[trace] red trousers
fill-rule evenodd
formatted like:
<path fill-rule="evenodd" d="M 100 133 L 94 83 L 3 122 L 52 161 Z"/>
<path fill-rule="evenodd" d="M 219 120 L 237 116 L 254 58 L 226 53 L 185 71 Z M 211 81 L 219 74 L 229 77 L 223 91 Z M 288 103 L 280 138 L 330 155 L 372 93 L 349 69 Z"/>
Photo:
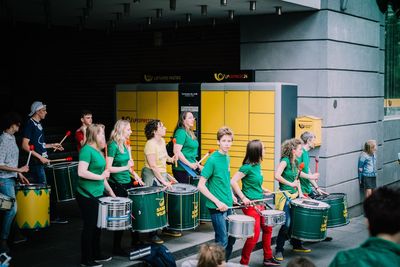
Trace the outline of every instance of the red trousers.
<path fill-rule="evenodd" d="M 249 207 L 247 208 L 243 208 L 242 210 L 244 214 L 252 217 L 255 219 L 254 232 L 254 236 L 247 239 L 242 250 L 242 254 L 240 263 L 244 265 L 248 265 L 250 260 L 250 256 L 259 238 L 260 232 L 261 227 L 263 232 L 262 235 L 262 243 L 263 247 L 264 259 L 268 259 L 272 258 L 271 240 L 272 232 L 272 227 L 264 225 L 264 218 L 258 214 L 257 210 L 253 207 Z M 260 210 L 265 210 L 264 206 L 260 205 L 255 207 Z"/>

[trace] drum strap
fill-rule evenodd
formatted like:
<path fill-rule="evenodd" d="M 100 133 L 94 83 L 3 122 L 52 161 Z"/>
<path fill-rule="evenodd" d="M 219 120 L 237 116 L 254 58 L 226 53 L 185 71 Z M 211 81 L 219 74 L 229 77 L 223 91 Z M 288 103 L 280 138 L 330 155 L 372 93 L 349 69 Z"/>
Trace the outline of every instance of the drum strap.
<path fill-rule="evenodd" d="M 113 183 L 115 184 L 121 189 L 125 191 L 127 191 L 126 188 L 125 188 L 113 177 L 111 175 L 109 179 L 112 180 Z"/>
<path fill-rule="evenodd" d="M 86 194 L 89 195 L 90 198 L 94 200 L 100 204 L 102 204 L 102 203 L 99 199 L 95 197 L 87 190 L 81 186 L 78 187 Z"/>

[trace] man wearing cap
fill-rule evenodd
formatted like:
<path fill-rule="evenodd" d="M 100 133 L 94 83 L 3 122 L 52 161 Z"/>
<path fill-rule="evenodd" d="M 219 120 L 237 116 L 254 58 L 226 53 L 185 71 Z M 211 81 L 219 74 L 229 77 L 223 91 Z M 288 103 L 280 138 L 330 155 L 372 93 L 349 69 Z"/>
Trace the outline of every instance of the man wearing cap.
<path fill-rule="evenodd" d="M 30 145 L 34 145 L 34 148 L 29 166 L 29 172 L 30 178 L 34 180 L 34 182 L 41 184 L 47 184 L 45 172 L 45 165 L 50 163 L 47 153 L 47 148 L 56 149 L 62 151 L 64 149 L 60 143 L 45 144 L 44 131 L 40 121 L 45 119 L 47 112 L 46 105 L 39 101 L 35 101 L 31 106 L 31 111 L 29 114 L 30 119 L 26 123 L 23 133 L 22 147 L 26 152 L 30 152 Z M 51 215 L 55 215 L 57 213 L 55 204 L 52 200 L 50 204 Z M 67 221 L 58 218 L 50 220 L 53 223 L 67 223 Z"/>

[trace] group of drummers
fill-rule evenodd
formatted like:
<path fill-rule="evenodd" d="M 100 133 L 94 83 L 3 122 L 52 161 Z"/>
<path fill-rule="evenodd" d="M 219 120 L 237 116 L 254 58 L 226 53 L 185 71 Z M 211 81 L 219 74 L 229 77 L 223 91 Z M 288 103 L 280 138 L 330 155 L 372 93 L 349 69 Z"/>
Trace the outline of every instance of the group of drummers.
<path fill-rule="evenodd" d="M 320 174 L 310 172 L 309 150 L 314 148 L 315 136 L 309 132 L 304 132 L 299 140 L 294 138 L 283 142 L 281 149 L 281 159 L 275 173 L 275 178 L 279 183 L 279 191 L 273 192 L 263 187 L 263 177 L 261 165 L 266 149 L 260 140 L 253 140 L 248 142 L 242 166 L 231 178 L 229 153 L 234 137 L 232 130 L 227 127 L 220 128 L 217 133 L 218 150 L 210 152 L 197 162 L 199 144 L 193 130 L 195 119 L 191 112 L 182 112 L 173 134 L 173 153 L 168 154 L 165 141 L 166 129 L 161 120 L 149 120 L 145 127 L 146 143 L 144 149 L 145 163 L 140 175 L 135 172 L 129 139 L 132 132 L 129 120 L 117 120 L 107 143 L 104 125 L 93 123 L 91 111 L 83 111 L 81 115 L 82 126 L 75 133 L 79 154 L 79 161 L 76 167 L 77 182 L 69 180 L 72 190 L 70 196 L 76 199 L 81 211 L 83 226 L 81 238 L 81 266 L 102 266 L 102 262 L 112 260 L 109 256 L 102 254 L 100 246 L 101 228 L 114 231 L 113 255 L 128 256 L 121 243 L 124 230 L 130 229 L 132 246 L 139 242 L 139 233 L 148 233 L 152 243 L 163 243 L 158 232 L 177 237 L 182 236 L 182 231 L 196 228 L 201 220 L 211 221 L 215 234 L 215 241 L 224 247 L 227 262 L 230 258 L 236 238 L 245 238 L 246 242 L 242 250 L 241 265 L 249 265 L 251 254 L 259 238 L 261 228 L 264 257 L 264 266 L 278 266 L 283 259 L 285 241 L 289 239 L 295 252 L 308 252 L 312 251 L 303 246 L 303 241 L 322 241 L 326 239 L 326 228 L 340 226 L 348 223 L 346 197 L 332 198 L 316 185 Z M 18 167 L 18 148 L 15 142 L 14 134 L 21 123 L 16 117 L 10 117 L 0 138 L 0 177 L 12 181 L 5 192 L 3 184 L 1 193 L 17 200 L 19 207 L 27 196 L 28 186 L 16 186 L 15 179 L 19 176 L 21 183 L 29 183 L 23 173 L 32 171 L 45 179 L 34 179 L 38 184 L 50 182 L 53 195 L 57 195 L 57 200 L 63 199 L 59 195 L 63 190 L 57 175 L 46 181 L 46 170 L 50 170 L 46 149 L 63 150 L 61 143 L 45 144 L 41 121 L 47 115 L 46 104 L 35 102 L 31 106 L 30 135 L 25 128 L 23 136 L 23 149 L 29 151 L 36 160 L 29 166 Z M 5 209 L 7 214 L 3 220 L 2 243 L 7 241 L 10 225 L 16 211 L 16 202 L 11 209 Z M 272 227 L 280 225 L 275 254 L 271 250 Z M 333 211 L 339 215 L 331 221 L 330 201 L 337 205 Z M 30 225 L 23 216 L 17 226 Z M 173 176 L 167 173 L 167 164 L 172 164 Z M 274 210 L 267 202 L 274 198 Z M 69 168 L 66 180 L 71 179 Z M 18 190 L 25 192 L 18 198 Z M 207 157 L 204 167 L 200 162 Z M 34 143 L 34 152 L 28 146 Z M 17 198 L 12 191 L 17 188 Z M 235 214 L 240 208 L 243 214 Z"/>

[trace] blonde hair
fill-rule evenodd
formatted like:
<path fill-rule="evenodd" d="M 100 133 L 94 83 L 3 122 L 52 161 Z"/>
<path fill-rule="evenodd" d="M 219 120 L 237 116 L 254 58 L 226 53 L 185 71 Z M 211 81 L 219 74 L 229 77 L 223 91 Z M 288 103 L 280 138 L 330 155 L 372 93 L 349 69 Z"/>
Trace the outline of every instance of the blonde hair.
<path fill-rule="evenodd" d="M 371 140 L 373 139 L 369 140 L 368 140 L 365 142 L 363 151 L 368 154 L 371 155 L 373 155 L 373 148 L 377 148 L 377 144 L 376 140 Z"/>
<path fill-rule="evenodd" d="M 217 133 L 217 140 L 220 141 L 223 136 L 226 135 L 230 136 L 232 139 L 233 141 L 233 131 L 228 127 L 224 126 L 220 128 Z"/>
<path fill-rule="evenodd" d="M 302 142 L 301 140 L 296 138 L 292 138 L 292 139 L 285 140 L 282 144 L 281 149 L 281 158 L 287 157 L 290 161 L 292 166 L 292 169 L 294 169 L 294 166 L 297 165 L 297 160 L 294 158 L 293 153 L 292 151 L 296 149 L 298 146 L 302 144 Z"/>
<path fill-rule="evenodd" d="M 88 126 L 86 130 L 86 140 L 85 144 L 97 144 L 95 145 L 99 148 L 101 148 L 101 144 L 98 139 L 98 135 L 102 130 L 104 134 L 104 132 L 105 126 L 102 124 L 92 124 Z"/>
<path fill-rule="evenodd" d="M 225 253 L 224 248 L 220 245 L 215 243 L 211 243 L 209 244 L 205 244 L 201 245 L 199 255 L 198 263 L 197 267 L 216 267 L 222 264 L 225 260 Z"/>
<path fill-rule="evenodd" d="M 120 152 L 123 153 L 124 153 L 124 148 L 126 145 L 126 141 L 124 137 L 123 136 L 123 131 L 130 123 L 129 121 L 120 119 L 116 122 L 112 131 L 110 135 L 110 139 L 109 142 L 110 144 L 113 140 L 114 141 L 116 142 Z"/>

